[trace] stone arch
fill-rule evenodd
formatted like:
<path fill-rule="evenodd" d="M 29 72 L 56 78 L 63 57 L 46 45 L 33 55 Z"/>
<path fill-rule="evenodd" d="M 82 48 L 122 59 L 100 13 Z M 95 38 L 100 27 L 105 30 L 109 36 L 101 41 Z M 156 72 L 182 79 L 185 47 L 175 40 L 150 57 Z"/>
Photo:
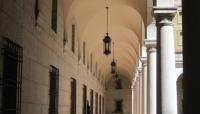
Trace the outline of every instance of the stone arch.
<path fill-rule="evenodd" d="M 72 18 L 74 18 L 76 24 L 77 32 L 77 48 L 76 50 L 80 61 L 80 57 L 82 54 L 82 50 L 78 49 L 82 47 L 82 42 L 85 41 L 87 45 L 87 55 L 91 53 L 95 53 L 93 58 L 94 62 L 98 61 L 99 65 L 99 70 L 100 68 L 102 72 L 103 79 L 108 79 L 104 77 L 109 76 L 110 71 L 109 67 L 110 65 L 111 57 L 104 57 L 102 50 L 102 39 L 104 38 L 106 30 L 106 11 L 105 6 L 109 5 L 109 33 L 113 41 L 115 41 L 115 46 L 118 53 L 115 53 L 120 59 L 119 69 L 122 74 L 128 76 L 131 80 L 135 71 L 136 65 L 137 60 L 138 61 L 138 57 L 141 52 L 140 47 L 143 40 L 146 34 L 146 30 L 144 29 L 146 25 L 146 9 L 142 6 L 146 6 L 146 2 L 142 0 L 137 2 L 130 0 L 125 0 L 121 1 L 121 0 L 114 1 L 109 4 L 105 4 L 105 2 L 97 0 L 89 1 L 91 0 L 79 1 L 72 1 L 68 1 L 69 7 L 65 6 L 64 9 L 66 30 L 68 30 L 69 40 L 70 38 L 70 26 Z M 129 69 L 122 69 L 124 64 Z"/>
<path fill-rule="evenodd" d="M 177 82 L 177 103 L 178 107 L 177 105 L 178 109 L 178 114 L 183 114 L 183 107 L 182 109 L 183 105 L 183 99 L 184 101 L 183 96 L 183 73 L 182 73 L 178 75 L 178 78 L 176 84 Z"/>

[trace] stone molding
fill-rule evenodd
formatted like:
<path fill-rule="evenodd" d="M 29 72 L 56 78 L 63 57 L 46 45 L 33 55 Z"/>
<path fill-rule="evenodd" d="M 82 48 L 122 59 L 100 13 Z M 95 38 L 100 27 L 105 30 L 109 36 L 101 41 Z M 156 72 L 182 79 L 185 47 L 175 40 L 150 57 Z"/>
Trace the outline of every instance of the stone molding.
<path fill-rule="evenodd" d="M 148 52 L 150 53 L 155 52 L 158 50 L 154 47 L 150 47 L 152 48 L 148 48 Z"/>
<path fill-rule="evenodd" d="M 177 12 L 177 7 L 153 7 L 153 11 L 156 21 L 156 26 L 159 26 L 157 27 L 162 26 L 171 26 L 173 25 L 172 20 L 175 16 Z"/>
<path fill-rule="evenodd" d="M 157 46 L 157 40 L 147 40 L 149 39 L 145 40 L 145 46 L 148 48 L 146 49 L 151 48 L 156 48 Z"/>
<path fill-rule="evenodd" d="M 131 90 L 135 90 L 136 86 L 136 76 L 135 78 L 132 82 L 131 88 L 133 89 Z"/>
<path fill-rule="evenodd" d="M 175 15 L 177 11 L 177 7 L 153 7 L 153 13 L 156 19 L 156 21 L 159 20 L 161 20 L 165 18 L 172 20 Z"/>
<path fill-rule="evenodd" d="M 138 70 L 138 74 L 142 71 L 142 67 L 138 67 L 137 70 Z"/>
<path fill-rule="evenodd" d="M 142 61 L 142 66 L 146 66 L 147 64 L 147 57 L 140 57 L 141 63 Z"/>
<path fill-rule="evenodd" d="M 176 60 L 176 68 L 183 68 L 183 61 L 181 60 Z"/>
<path fill-rule="evenodd" d="M 165 18 L 159 22 L 158 25 L 161 26 L 173 26 L 173 24 L 172 20 L 170 20 L 166 18 Z"/>

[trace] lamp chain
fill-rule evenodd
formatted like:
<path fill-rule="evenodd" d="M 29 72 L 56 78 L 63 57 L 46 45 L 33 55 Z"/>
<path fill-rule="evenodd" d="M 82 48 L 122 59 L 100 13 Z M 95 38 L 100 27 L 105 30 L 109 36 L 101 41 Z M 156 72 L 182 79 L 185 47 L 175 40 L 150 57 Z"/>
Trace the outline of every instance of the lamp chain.
<path fill-rule="evenodd" d="M 113 61 L 114 59 L 114 41 L 113 43 Z"/>
<path fill-rule="evenodd" d="M 106 7 L 107 11 L 107 35 L 108 33 L 108 8 L 110 7 Z"/>

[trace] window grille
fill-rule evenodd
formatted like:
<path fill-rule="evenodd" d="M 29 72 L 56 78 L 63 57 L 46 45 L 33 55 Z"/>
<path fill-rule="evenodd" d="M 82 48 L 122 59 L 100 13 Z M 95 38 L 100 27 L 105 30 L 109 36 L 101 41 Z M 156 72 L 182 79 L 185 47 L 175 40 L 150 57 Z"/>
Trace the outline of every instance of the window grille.
<path fill-rule="evenodd" d="M 82 114 L 86 114 L 87 110 L 86 111 L 87 105 L 86 107 L 87 94 L 87 88 L 84 84 L 83 89 L 83 107 L 82 112 L 83 110 Z"/>
<path fill-rule="evenodd" d="M 51 24 L 51 28 L 55 31 L 53 32 L 57 32 L 57 0 L 52 0 L 52 13 Z"/>
<path fill-rule="evenodd" d="M 86 44 L 87 43 L 83 42 L 83 64 L 85 64 L 85 56 L 86 48 Z"/>
<path fill-rule="evenodd" d="M 63 33 L 63 47 L 65 48 L 66 45 L 68 41 L 66 31 L 65 27 L 65 23 L 64 22 Z"/>
<path fill-rule="evenodd" d="M 72 27 L 72 52 L 75 52 L 75 24 L 73 24 Z"/>
<path fill-rule="evenodd" d="M 35 25 L 37 25 L 37 21 L 39 14 L 39 1 L 37 0 L 35 0 L 35 12 L 34 10 L 35 16 Z"/>
<path fill-rule="evenodd" d="M 91 110 L 91 114 L 93 114 L 93 90 L 91 90 L 90 93 L 90 100 Z"/>
<path fill-rule="evenodd" d="M 15 43 L 11 41 L 8 38 L 4 38 L 3 41 L 2 55 L 3 59 L 3 67 L 2 72 L 3 70 L 2 77 L 0 74 L 0 113 L 3 114 L 21 114 L 21 97 L 22 79 L 22 69 L 23 55 L 23 51 L 22 47 Z"/>
<path fill-rule="evenodd" d="M 96 93 L 95 104 L 95 114 L 98 114 L 98 93 Z"/>
<path fill-rule="evenodd" d="M 99 114 L 101 114 L 101 95 L 99 95 Z"/>
<path fill-rule="evenodd" d="M 52 66 L 49 67 L 51 67 L 50 72 L 50 89 L 49 93 L 50 91 L 49 98 L 49 114 L 58 114 L 58 99 L 59 83 L 59 71 L 56 67 Z"/>
<path fill-rule="evenodd" d="M 76 80 L 72 78 L 71 83 L 71 104 L 70 107 L 71 105 L 70 113 L 72 114 L 76 114 Z"/>
<path fill-rule="evenodd" d="M 91 52 L 90 57 L 90 67 L 91 65 L 90 70 L 92 73 L 92 69 L 93 65 L 92 67 L 93 63 L 93 54 Z"/>
<path fill-rule="evenodd" d="M 105 113 L 104 108 L 104 97 L 102 97 L 102 112 Z"/>
<path fill-rule="evenodd" d="M 123 100 L 116 100 L 115 103 L 115 112 L 118 113 L 122 113 L 123 112 L 123 108 L 122 104 Z"/>

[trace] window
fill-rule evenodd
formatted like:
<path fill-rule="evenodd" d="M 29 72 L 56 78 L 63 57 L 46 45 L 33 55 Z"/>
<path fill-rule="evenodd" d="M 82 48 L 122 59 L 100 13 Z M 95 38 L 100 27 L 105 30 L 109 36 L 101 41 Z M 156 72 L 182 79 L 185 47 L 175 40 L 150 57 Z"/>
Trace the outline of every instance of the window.
<path fill-rule="evenodd" d="M 59 86 L 58 88 L 59 84 L 59 70 L 55 67 L 51 65 L 50 68 L 51 66 L 50 73 L 50 83 L 49 98 L 49 114 L 58 114 L 58 96 Z"/>
<path fill-rule="evenodd" d="M 87 52 L 87 70 L 89 70 L 89 54 Z"/>
<path fill-rule="evenodd" d="M 116 100 L 115 103 L 115 112 L 118 113 L 122 113 L 123 111 L 123 110 L 122 106 L 123 108 L 122 104 L 123 100 Z"/>
<path fill-rule="evenodd" d="M 97 63 L 96 61 L 95 70 L 95 74 L 97 78 L 98 71 L 97 68 L 98 70 L 97 66 L 98 68 Z"/>
<path fill-rule="evenodd" d="M 53 32 L 57 32 L 57 0 L 52 0 L 52 11 L 51 24 L 51 28 L 55 31 Z"/>
<path fill-rule="evenodd" d="M 35 14 L 35 25 L 37 25 L 37 21 L 39 14 L 39 4 L 38 0 L 35 0 L 35 12 L 34 10 Z"/>
<path fill-rule="evenodd" d="M 2 41 L 4 41 L 4 44 L 2 50 L 3 64 L 2 75 L 0 75 L 0 113 L 3 114 L 21 114 L 21 95 L 22 77 L 22 65 L 23 57 L 22 59 L 23 54 L 23 50 L 22 47 L 6 38 Z"/>
<path fill-rule="evenodd" d="M 78 63 L 81 59 L 81 53 L 79 45 L 78 48 Z"/>
<path fill-rule="evenodd" d="M 91 114 L 93 114 L 93 90 L 91 90 L 90 93 L 90 100 L 91 110 Z"/>
<path fill-rule="evenodd" d="M 104 108 L 104 97 L 102 97 L 102 110 L 103 114 L 105 113 Z"/>
<path fill-rule="evenodd" d="M 95 114 L 98 114 L 98 93 L 96 93 L 95 104 Z"/>
<path fill-rule="evenodd" d="M 66 34 L 65 26 L 64 24 L 63 31 L 63 46 L 65 49 L 66 44 L 68 41 Z"/>
<path fill-rule="evenodd" d="M 75 25 L 73 23 L 72 28 L 72 52 L 75 52 Z"/>
<path fill-rule="evenodd" d="M 86 44 L 87 43 L 83 42 L 83 64 L 85 64 L 85 54 L 86 48 Z"/>
<path fill-rule="evenodd" d="M 92 73 L 92 66 L 93 62 L 92 64 L 93 58 L 93 56 L 91 52 L 90 59 L 90 67 L 91 65 L 90 70 Z"/>
<path fill-rule="evenodd" d="M 82 114 L 86 114 L 87 109 L 86 111 L 87 106 L 86 108 L 87 96 L 87 88 L 84 84 L 83 86 L 83 101 Z"/>
<path fill-rule="evenodd" d="M 71 81 L 71 99 L 70 106 L 71 106 L 70 110 L 70 114 L 76 114 L 76 80 L 72 78 Z"/>
<path fill-rule="evenodd" d="M 118 89 L 122 89 L 122 81 L 123 80 L 119 79 L 115 81 L 116 83 L 116 87 L 114 88 Z"/>
<path fill-rule="evenodd" d="M 101 114 L 101 95 L 99 95 L 99 114 Z"/>

